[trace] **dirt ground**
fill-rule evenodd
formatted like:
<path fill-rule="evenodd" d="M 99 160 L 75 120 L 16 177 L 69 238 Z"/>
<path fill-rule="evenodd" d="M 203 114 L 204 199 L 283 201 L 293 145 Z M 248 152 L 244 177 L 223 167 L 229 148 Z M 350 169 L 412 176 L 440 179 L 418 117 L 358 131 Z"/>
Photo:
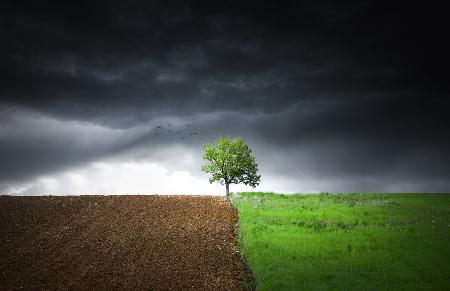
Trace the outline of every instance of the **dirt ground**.
<path fill-rule="evenodd" d="M 226 198 L 207 196 L 55 196 L 21 197 L 0 196 L 0 290 L 23 289 L 41 289 L 106 290 L 110 289 L 143 290 L 243 290 L 244 281 L 251 281 L 249 272 L 245 272 L 240 260 L 240 255 L 235 245 L 235 228 L 237 221 L 237 214 Z"/>

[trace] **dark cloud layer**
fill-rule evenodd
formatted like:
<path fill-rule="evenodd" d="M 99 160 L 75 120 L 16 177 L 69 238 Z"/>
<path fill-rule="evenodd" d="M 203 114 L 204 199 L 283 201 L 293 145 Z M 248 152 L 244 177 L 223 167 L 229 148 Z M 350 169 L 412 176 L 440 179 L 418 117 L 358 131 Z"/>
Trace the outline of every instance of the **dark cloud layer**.
<path fill-rule="evenodd" d="M 383 4 L 378 1 L 358 1 L 341 4 L 331 1 L 180 1 L 169 4 L 164 1 L 4 1 L 0 6 L 0 110 L 2 114 L 0 132 L 0 184 L 25 180 L 43 173 L 50 173 L 101 158 L 135 151 L 139 147 L 156 147 L 180 143 L 189 148 L 196 148 L 222 134 L 241 135 L 251 142 L 265 172 L 295 179 L 308 175 L 319 181 L 329 179 L 340 181 L 337 187 L 326 191 L 384 191 L 397 182 L 410 191 L 448 191 L 450 187 L 450 147 L 449 118 L 448 45 L 445 38 L 448 22 L 444 8 L 430 4 Z M 193 122 L 202 135 L 196 140 L 188 141 L 155 135 L 155 126 L 171 119 Z M 104 139 L 92 138 L 100 134 Z"/>

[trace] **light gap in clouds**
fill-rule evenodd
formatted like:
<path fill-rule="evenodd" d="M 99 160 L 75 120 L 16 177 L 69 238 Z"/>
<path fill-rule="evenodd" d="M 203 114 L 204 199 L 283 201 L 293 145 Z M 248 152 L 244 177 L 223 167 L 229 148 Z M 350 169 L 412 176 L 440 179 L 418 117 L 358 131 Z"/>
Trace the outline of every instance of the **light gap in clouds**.
<path fill-rule="evenodd" d="M 209 184 L 207 175 L 199 171 L 198 175 L 193 174 L 189 171 L 180 169 L 175 170 L 171 170 L 156 162 L 116 161 L 99 161 L 91 163 L 85 166 L 67 170 L 51 175 L 45 175 L 37 177 L 23 184 L 12 185 L 6 190 L 5 194 L 23 195 L 85 195 L 94 194 L 98 195 L 143 194 L 159 194 L 163 195 L 168 194 L 187 195 L 191 194 L 196 195 L 224 195 L 224 187 L 219 184 Z M 250 191 L 254 189 L 241 185 L 232 185 L 232 191 Z"/>

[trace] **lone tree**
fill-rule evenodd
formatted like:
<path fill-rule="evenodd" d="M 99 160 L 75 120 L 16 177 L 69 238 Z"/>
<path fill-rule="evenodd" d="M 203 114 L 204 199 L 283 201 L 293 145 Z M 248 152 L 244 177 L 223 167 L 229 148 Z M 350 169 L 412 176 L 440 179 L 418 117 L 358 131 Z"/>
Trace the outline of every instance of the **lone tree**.
<path fill-rule="evenodd" d="M 254 187 L 259 185 L 261 175 L 257 175 L 258 166 L 256 163 L 255 158 L 251 155 L 252 151 L 245 143 L 244 139 L 240 137 L 233 139 L 226 137 L 218 137 L 214 145 L 206 144 L 203 147 L 204 151 L 203 158 L 211 162 L 202 166 L 202 170 L 212 175 L 209 180 L 210 184 L 218 180 L 221 185 L 226 185 L 226 195 L 229 196 L 229 185 L 242 183 Z"/>

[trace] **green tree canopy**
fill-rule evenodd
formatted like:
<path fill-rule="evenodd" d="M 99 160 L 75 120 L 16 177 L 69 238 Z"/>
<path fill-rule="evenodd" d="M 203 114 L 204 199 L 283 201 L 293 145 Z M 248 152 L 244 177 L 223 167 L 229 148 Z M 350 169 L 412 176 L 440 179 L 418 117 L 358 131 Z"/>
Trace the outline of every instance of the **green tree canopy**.
<path fill-rule="evenodd" d="M 239 137 L 231 140 L 229 137 L 218 137 L 214 145 L 206 144 L 203 147 L 204 151 L 203 158 L 211 162 L 202 166 L 202 170 L 211 174 L 209 181 L 211 183 L 217 181 L 222 185 L 226 185 L 226 194 L 229 195 L 229 185 L 242 183 L 254 187 L 259 185 L 261 175 L 257 175 L 258 167 L 254 157 L 251 155 L 252 151 L 245 142 L 243 138 Z"/>

